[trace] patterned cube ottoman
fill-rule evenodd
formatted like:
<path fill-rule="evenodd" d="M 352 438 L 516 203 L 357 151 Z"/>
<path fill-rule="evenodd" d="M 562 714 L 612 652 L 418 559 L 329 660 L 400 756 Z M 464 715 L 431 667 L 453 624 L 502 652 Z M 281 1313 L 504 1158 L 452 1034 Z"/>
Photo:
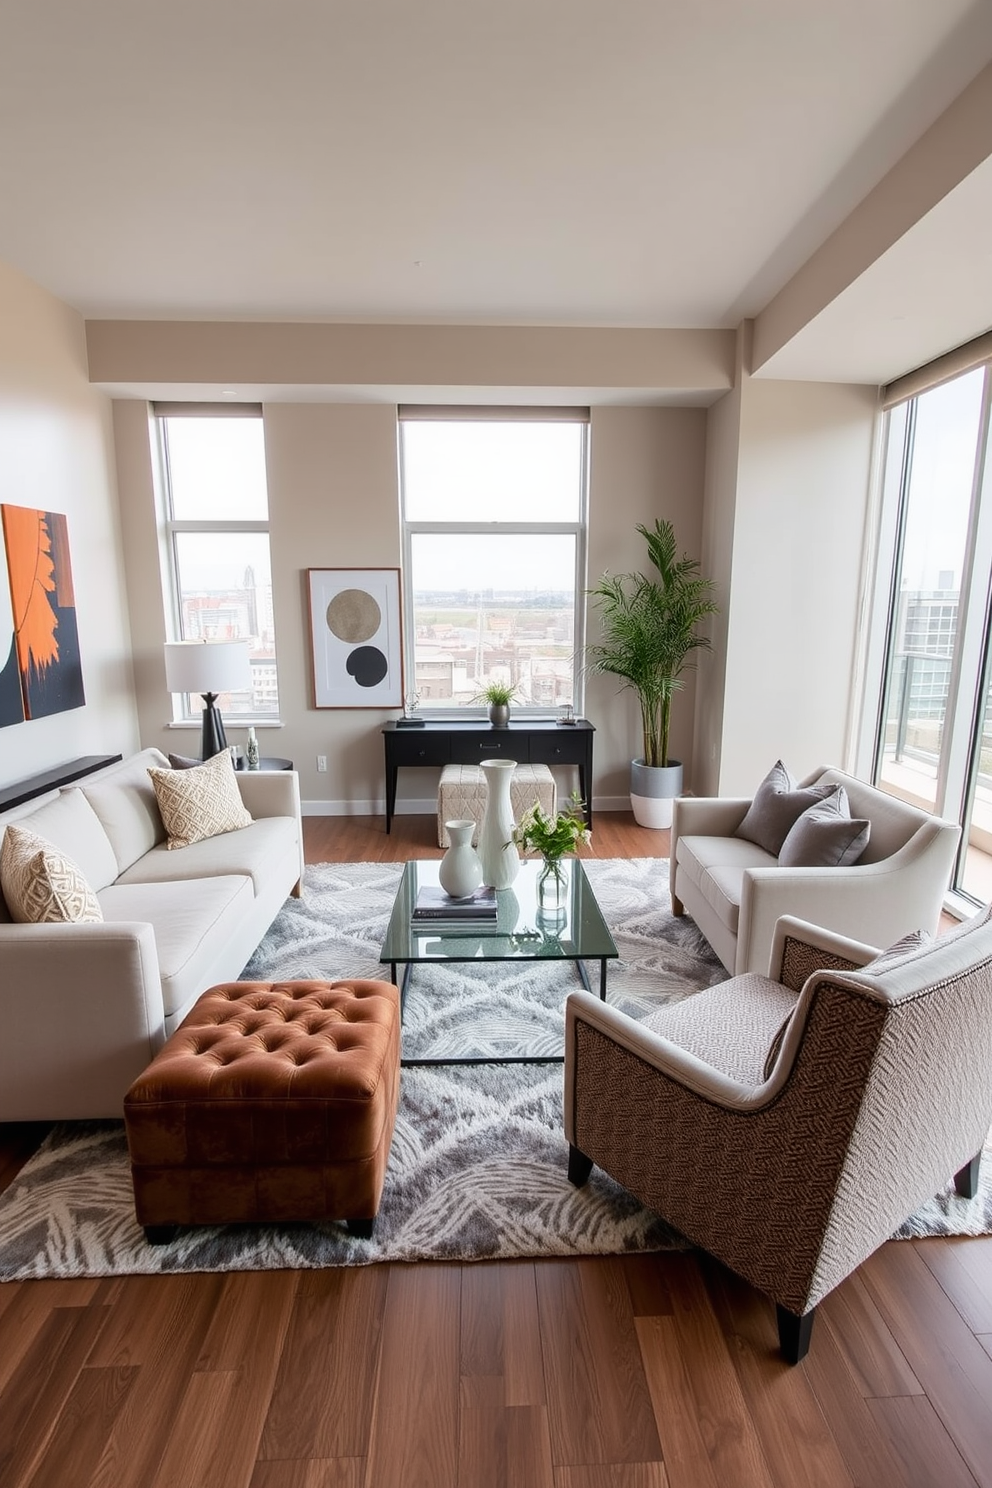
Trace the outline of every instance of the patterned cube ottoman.
<path fill-rule="evenodd" d="M 400 1014 L 398 989 L 390 983 L 370 980 L 236 982 L 208 990 L 127 1093 L 124 1110 L 137 1217 L 152 1244 L 171 1240 L 178 1226 L 250 1222 L 346 1220 L 352 1234 L 370 1237 L 380 1200 L 398 1103 L 400 1072 Z"/>
<path fill-rule="evenodd" d="M 481 766 L 468 764 L 448 764 L 443 767 L 438 790 L 438 846 L 446 848 L 451 844 L 444 824 L 450 820 L 475 819 L 477 826 L 472 843 L 478 844 L 478 828 L 484 813 L 487 795 L 487 789 Z M 544 813 L 554 816 L 556 810 L 557 786 L 550 768 L 544 764 L 518 763 L 511 777 L 511 801 L 514 818 L 518 822 L 524 811 L 538 801 Z"/>

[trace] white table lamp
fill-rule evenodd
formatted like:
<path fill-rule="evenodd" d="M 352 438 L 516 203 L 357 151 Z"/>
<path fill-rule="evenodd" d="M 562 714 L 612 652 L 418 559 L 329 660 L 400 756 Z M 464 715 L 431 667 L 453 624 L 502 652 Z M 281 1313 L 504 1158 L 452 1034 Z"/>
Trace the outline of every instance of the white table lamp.
<path fill-rule="evenodd" d="M 251 672 L 248 641 L 171 641 L 165 644 L 166 681 L 169 691 L 175 693 L 200 693 L 203 699 L 201 758 L 207 760 L 228 747 L 223 722 L 216 703 L 218 694 L 250 688 Z"/>

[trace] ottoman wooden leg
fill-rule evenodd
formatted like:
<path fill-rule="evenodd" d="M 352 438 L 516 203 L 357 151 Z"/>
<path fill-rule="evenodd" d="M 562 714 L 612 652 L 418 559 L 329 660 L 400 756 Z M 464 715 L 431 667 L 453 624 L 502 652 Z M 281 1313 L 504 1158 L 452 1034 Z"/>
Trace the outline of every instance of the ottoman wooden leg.
<path fill-rule="evenodd" d="M 179 1233 L 179 1225 L 156 1225 L 143 1227 L 147 1243 L 154 1246 L 166 1245 L 176 1239 Z"/>

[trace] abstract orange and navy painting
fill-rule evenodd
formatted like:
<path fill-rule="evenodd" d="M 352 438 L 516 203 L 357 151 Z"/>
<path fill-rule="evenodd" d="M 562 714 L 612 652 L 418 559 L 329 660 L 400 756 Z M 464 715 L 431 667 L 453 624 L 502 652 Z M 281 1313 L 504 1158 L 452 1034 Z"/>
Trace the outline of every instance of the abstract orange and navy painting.
<path fill-rule="evenodd" d="M 0 654 L 5 663 L 0 676 L 0 725 L 45 716 L 84 705 L 84 698 L 66 518 L 61 514 L 3 504 L 0 508 L 6 549 L 10 601 L 11 655 Z M 15 660 L 23 711 L 16 715 L 8 683 L 8 669 Z M 4 651 L 6 635 L 0 636 L 0 653 Z M 0 610 L 0 621 L 6 616 L 6 608 Z"/>

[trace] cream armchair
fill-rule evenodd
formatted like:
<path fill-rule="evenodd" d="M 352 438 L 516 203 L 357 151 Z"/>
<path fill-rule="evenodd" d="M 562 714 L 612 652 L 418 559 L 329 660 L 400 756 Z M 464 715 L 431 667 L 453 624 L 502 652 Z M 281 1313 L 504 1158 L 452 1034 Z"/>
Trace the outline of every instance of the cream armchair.
<path fill-rule="evenodd" d="M 846 867 L 780 867 L 774 855 L 735 834 L 751 804 L 750 798 L 677 798 L 674 806 L 669 859 L 673 913 L 691 915 L 731 975 L 766 971 L 778 917 L 790 914 L 855 939 L 888 945 L 915 928 L 936 930 L 960 835 L 958 824 L 928 814 L 837 769 L 819 768 L 800 784 L 838 784 L 846 788 L 852 817 L 869 819 L 871 826 L 867 848 L 856 864 Z"/>
<path fill-rule="evenodd" d="M 892 960 L 875 974 L 864 964 L 872 949 L 787 918 L 777 927 L 770 979 L 749 973 L 713 987 L 638 1022 L 586 993 L 571 993 L 566 1004 L 565 1129 L 570 1148 L 569 1178 L 581 1187 L 595 1162 L 680 1232 L 775 1301 L 783 1356 L 795 1364 L 808 1349 L 815 1306 L 927 1199 L 945 1187 L 953 1173 L 959 1195 L 974 1197 L 982 1148 L 992 1125 L 992 924 L 989 910 L 926 948 Z"/>

